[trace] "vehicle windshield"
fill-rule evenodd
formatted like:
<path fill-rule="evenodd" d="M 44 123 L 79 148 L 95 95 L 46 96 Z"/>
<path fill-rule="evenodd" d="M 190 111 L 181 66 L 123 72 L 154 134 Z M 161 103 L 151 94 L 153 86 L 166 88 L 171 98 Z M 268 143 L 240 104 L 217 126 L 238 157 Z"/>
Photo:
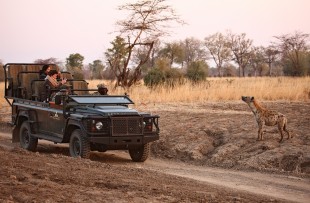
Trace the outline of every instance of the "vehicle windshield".
<path fill-rule="evenodd" d="M 127 97 L 129 96 L 99 96 L 101 95 L 96 96 L 92 95 L 84 96 L 70 95 L 69 97 L 74 101 L 80 104 L 127 104 L 134 104 L 134 102 Z"/>

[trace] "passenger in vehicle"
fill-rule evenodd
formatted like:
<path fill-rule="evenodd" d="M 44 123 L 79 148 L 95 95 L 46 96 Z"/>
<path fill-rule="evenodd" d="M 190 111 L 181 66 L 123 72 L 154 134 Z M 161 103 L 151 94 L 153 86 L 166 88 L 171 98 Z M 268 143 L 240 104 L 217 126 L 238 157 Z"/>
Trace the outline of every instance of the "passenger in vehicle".
<path fill-rule="evenodd" d="M 45 79 L 45 86 L 48 86 L 50 97 L 48 98 L 53 98 L 57 92 L 61 89 L 68 89 L 68 86 L 66 86 L 67 79 L 63 79 L 59 82 L 57 81 L 58 71 L 54 70 L 50 70 L 48 74 Z"/>
<path fill-rule="evenodd" d="M 99 84 L 97 85 L 98 91 L 93 94 L 94 95 L 108 95 L 108 88 L 104 85 L 106 84 L 101 83 L 103 84 Z"/>
<path fill-rule="evenodd" d="M 42 68 L 39 73 L 40 75 L 39 79 L 40 78 L 41 79 L 45 79 L 50 71 L 51 69 L 51 67 L 49 65 L 45 64 Z"/>

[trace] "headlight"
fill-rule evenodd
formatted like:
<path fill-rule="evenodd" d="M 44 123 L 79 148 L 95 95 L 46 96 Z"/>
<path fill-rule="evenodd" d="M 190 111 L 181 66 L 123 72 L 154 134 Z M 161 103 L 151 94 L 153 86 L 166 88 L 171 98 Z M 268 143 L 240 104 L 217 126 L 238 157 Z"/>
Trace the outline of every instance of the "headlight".
<path fill-rule="evenodd" d="M 97 122 L 95 125 L 95 126 L 97 130 L 101 130 L 103 127 L 103 123 L 101 122 Z"/>

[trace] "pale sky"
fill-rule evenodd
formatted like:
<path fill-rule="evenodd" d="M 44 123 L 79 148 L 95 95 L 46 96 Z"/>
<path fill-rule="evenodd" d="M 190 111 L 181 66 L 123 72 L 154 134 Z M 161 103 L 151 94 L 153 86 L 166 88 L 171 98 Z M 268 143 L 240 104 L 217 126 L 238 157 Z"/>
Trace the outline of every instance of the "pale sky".
<path fill-rule="evenodd" d="M 115 30 L 115 21 L 124 19 L 126 15 L 122 12 L 117 10 L 118 6 L 128 2 L 136 2 L 132 0 L 0 0 L 0 59 L 4 63 L 22 62 L 30 63 L 37 59 L 46 59 L 52 57 L 64 62 L 70 54 L 79 53 L 85 57 L 84 63 L 88 64 L 98 59 L 104 60 L 104 53 L 116 35 Z M 310 34 L 310 0 L 166 0 L 171 5 L 182 19 L 187 22 L 187 25 L 174 29 L 173 35 L 160 41 L 184 40 L 189 37 L 193 37 L 202 40 L 207 36 L 219 32 L 224 33 L 228 30 L 236 34 L 246 33 L 247 37 L 253 40 L 255 46 L 261 45 L 266 46 L 272 41 L 276 41 L 274 37 L 284 34 L 291 34 L 297 31 Z"/>

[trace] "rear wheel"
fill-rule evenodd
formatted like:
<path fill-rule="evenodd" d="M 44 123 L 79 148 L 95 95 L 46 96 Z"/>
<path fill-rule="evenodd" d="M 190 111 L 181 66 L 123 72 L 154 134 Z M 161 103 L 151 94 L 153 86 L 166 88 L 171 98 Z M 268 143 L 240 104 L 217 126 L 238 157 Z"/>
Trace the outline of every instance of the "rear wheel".
<path fill-rule="evenodd" d="M 90 152 L 90 144 L 87 138 L 85 137 L 80 129 L 77 129 L 72 132 L 70 139 L 69 147 L 70 155 L 73 157 L 89 158 Z"/>
<path fill-rule="evenodd" d="M 148 157 L 150 153 L 150 143 L 147 143 L 147 144 L 131 147 L 129 149 L 129 153 L 132 160 L 132 161 L 137 162 L 144 162 Z"/>
<path fill-rule="evenodd" d="M 30 132 L 30 127 L 28 122 L 26 121 L 24 121 L 21 126 L 20 129 L 20 134 L 19 132 L 20 140 L 20 145 L 21 147 L 30 151 L 36 151 L 37 146 L 38 142 L 38 138 L 32 136 Z"/>

